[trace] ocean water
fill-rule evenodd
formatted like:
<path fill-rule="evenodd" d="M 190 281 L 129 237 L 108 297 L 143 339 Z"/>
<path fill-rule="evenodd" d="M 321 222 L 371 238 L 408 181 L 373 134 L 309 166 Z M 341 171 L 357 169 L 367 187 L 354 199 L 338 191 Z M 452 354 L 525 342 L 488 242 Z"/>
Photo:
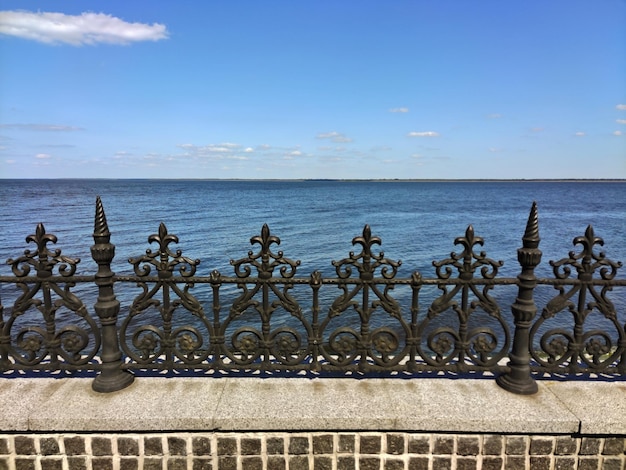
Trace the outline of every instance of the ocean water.
<path fill-rule="evenodd" d="M 264 223 L 282 242 L 274 251 L 282 250 L 285 257 L 300 261 L 296 275 L 305 277 L 317 269 L 327 276 L 336 275 L 331 261 L 348 257 L 349 251 L 361 249 L 352 245 L 351 240 L 361 234 L 366 223 L 382 241 L 380 248 L 390 260 L 403 262 L 396 277 L 407 278 L 416 270 L 424 277 L 436 277 L 432 261 L 448 258 L 452 251 L 461 252 L 463 247 L 454 245 L 455 237 L 463 236 L 471 223 L 476 235 L 485 239 L 482 248 L 489 258 L 504 261 L 498 275 L 514 278 L 519 272 L 517 253 L 533 201 L 537 201 L 543 259 L 536 272 L 539 277 L 553 275 L 548 261 L 567 257 L 570 250 L 581 251 L 571 243 L 574 237 L 583 235 L 588 225 L 593 225 L 595 235 L 604 239 L 604 250 L 608 258 L 626 263 L 626 182 L 462 182 L 276 181 L 82 180 L 0 180 L 0 275 L 11 275 L 6 259 L 20 257 L 26 249 L 35 249 L 24 241 L 40 222 L 58 238 L 57 247 L 67 256 L 81 258 L 77 274 L 93 274 L 97 268 L 90 256 L 96 195 L 101 196 L 116 252 L 113 269 L 118 274 L 133 274 L 129 258 L 140 256 L 149 248 L 148 236 L 157 232 L 162 221 L 170 232 L 179 236 L 178 248 L 187 257 L 201 260 L 196 274 L 204 276 L 216 269 L 226 276 L 235 275 L 229 261 L 246 257 L 249 250 L 259 251 L 249 243 L 251 237 L 259 235 Z M 493 293 L 507 312 L 517 290 L 510 286 Z M 621 317 L 626 316 L 625 288 L 618 288 L 610 296 Z M 116 292 L 125 312 L 140 289 Z M 540 306 L 556 294 L 553 288 L 545 287 L 536 292 Z M 325 308 L 341 293 L 336 288 L 324 291 Z M 4 303 L 13 297 L 14 286 L 2 285 L 0 292 Z M 410 290 L 397 288 L 394 294 L 408 307 Z M 426 304 L 440 294 L 434 286 L 421 297 Z M 198 297 L 208 303 L 208 296 L 199 292 Z M 82 298 L 87 305 L 93 305 L 93 298 Z M 231 286 L 231 295 L 236 295 L 236 286 Z"/>
<path fill-rule="evenodd" d="M 583 234 L 589 223 L 603 240 L 608 258 L 626 261 L 626 183 L 578 182 L 424 182 L 240 181 L 118 180 L 0 180 L 0 261 L 20 256 L 27 247 L 25 239 L 42 221 L 48 233 L 56 233 L 62 253 L 83 259 L 82 270 L 92 271 L 89 254 L 96 196 L 101 196 L 116 252 L 116 272 L 131 271 L 127 258 L 142 254 L 148 246 L 147 239 L 164 222 L 170 233 L 178 234 L 183 255 L 202 260 L 199 270 L 206 274 L 215 269 L 230 271 L 229 260 L 245 256 L 250 247 L 249 239 L 259 233 L 266 222 L 273 235 L 280 237 L 285 256 L 302 261 L 299 271 L 307 274 L 313 270 L 332 271 L 331 261 L 345 257 L 352 248 L 351 239 L 361 234 L 365 224 L 369 224 L 373 233 L 382 239 L 381 248 L 390 259 L 403 261 L 400 274 L 407 275 L 416 269 L 426 274 L 434 272 L 430 261 L 444 258 L 456 249 L 453 239 L 463 235 L 469 224 L 485 242 L 483 248 L 491 258 L 504 261 L 501 273 L 515 276 L 518 270 L 516 256 L 532 202 L 537 201 L 543 261 L 538 271 L 549 273 L 547 260 L 565 257 L 573 249 L 572 238 Z M 0 265 L 0 274 L 8 273 L 8 267 Z"/>

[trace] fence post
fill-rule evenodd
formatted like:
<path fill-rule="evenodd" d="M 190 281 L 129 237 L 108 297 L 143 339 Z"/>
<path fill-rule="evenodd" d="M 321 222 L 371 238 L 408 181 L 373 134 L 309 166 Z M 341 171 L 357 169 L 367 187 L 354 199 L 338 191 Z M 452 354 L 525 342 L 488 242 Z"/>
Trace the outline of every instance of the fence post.
<path fill-rule="evenodd" d="M 506 390 L 518 394 L 530 395 L 536 393 L 538 389 L 537 382 L 530 376 L 530 355 L 529 330 L 537 311 L 534 299 L 534 289 L 537 283 L 534 271 L 535 267 L 540 263 L 542 254 L 538 247 L 540 242 L 538 224 L 537 204 L 533 202 L 523 238 L 523 247 L 518 250 L 518 260 L 522 269 L 518 276 L 519 284 L 518 296 L 511 308 L 514 315 L 515 331 L 512 349 L 509 355 L 510 372 L 498 377 L 495 382 Z"/>
<path fill-rule="evenodd" d="M 120 308 L 120 304 L 115 296 L 113 288 L 113 273 L 110 266 L 115 254 L 115 246 L 110 243 L 110 234 L 101 200 L 98 195 L 96 202 L 96 208 L 93 238 L 95 243 L 91 248 L 91 255 L 98 265 L 98 271 L 95 276 L 95 281 L 98 288 L 98 297 L 94 307 L 101 324 L 102 346 L 102 370 L 92 383 L 93 390 L 99 392 L 111 392 L 123 389 L 133 382 L 135 376 L 121 368 L 122 356 L 119 345 L 118 334 L 116 323 Z"/>

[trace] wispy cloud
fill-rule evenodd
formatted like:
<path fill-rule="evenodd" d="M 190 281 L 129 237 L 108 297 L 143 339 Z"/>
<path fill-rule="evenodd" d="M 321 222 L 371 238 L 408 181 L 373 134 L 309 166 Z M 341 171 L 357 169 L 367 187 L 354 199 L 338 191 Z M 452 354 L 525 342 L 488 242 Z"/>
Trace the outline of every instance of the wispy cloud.
<path fill-rule="evenodd" d="M 621 136 L 625 134 L 622 131 L 618 130 L 613 132 L 613 135 L 617 136 Z"/>
<path fill-rule="evenodd" d="M 418 131 L 420 132 L 413 131 L 415 132 L 410 132 L 408 133 L 408 137 L 438 137 L 441 135 L 437 132 L 431 131 Z"/>
<path fill-rule="evenodd" d="M 389 112 L 394 113 L 407 113 L 409 112 L 409 108 L 405 107 L 401 107 L 399 108 L 395 108 L 389 109 Z"/>
<path fill-rule="evenodd" d="M 243 145 L 234 143 L 225 142 L 225 143 L 203 145 L 199 146 L 187 143 L 177 145 L 186 152 L 185 156 L 214 159 L 216 160 L 227 159 L 234 159 L 238 160 L 245 159 L 249 157 L 240 155 L 242 153 L 250 153 L 251 148 L 249 147 L 244 148 Z"/>
<path fill-rule="evenodd" d="M 586 135 L 586 133 L 581 131 L 579 131 L 574 134 L 574 135 L 578 137 L 581 137 Z"/>
<path fill-rule="evenodd" d="M 621 110 L 626 110 L 626 104 L 618 104 L 617 106 L 616 104 L 616 109 Z"/>
<path fill-rule="evenodd" d="M 626 124 L 626 119 L 617 119 L 616 122 L 620 124 Z"/>
<path fill-rule="evenodd" d="M 502 114 L 497 113 L 494 113 L 487 115 L 487 118 L 492 119 L 499 119 L 503 117 Z"/>
<path fill-rule="evenodd" d="M 0 128 L 10 129 L 14 129 L 32 131 L 44 131 L 61 132 L 65 132 L 80 131 L 85 129 L 79 127 L 63 125 L 37 124 L 0 124 Z"/>
<path fill-rule="evenodd" d="M 334 131 L 326 133 L 320 133 L 315 137 L 318 139 L 328 139 L 336 143 L 348 143 L 352 142 L 352 139 L 341 133 Z"/>
<path fill-rule="evenodd" d="M 167 26 L 160 24 L 130 23 L 116 17 L 102 13 L 95 13 L 87 12 L 80 15 L 68 15 L 63 13 L 49 12 L 0 11 L 0 34 L 18 37 L 47 44 L 57 44 L 62 43 L 76 46 L 87 45 L 92 45 L 100 43 L 125 45 L 133 42 L 150 41 L 156 41 L 168 38 Z"/>
<path fill-rule="evenodd" d="M 35 158 L 44 160 L 46 159 L 50 159 L 51 157 L 51 155 L 43 153 L 40 153 L 35 155 Z"/>

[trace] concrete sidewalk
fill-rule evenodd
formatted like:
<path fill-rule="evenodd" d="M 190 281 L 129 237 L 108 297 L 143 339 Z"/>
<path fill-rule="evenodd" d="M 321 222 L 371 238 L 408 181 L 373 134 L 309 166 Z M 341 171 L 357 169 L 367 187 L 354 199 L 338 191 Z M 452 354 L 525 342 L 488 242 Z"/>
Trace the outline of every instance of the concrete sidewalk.
<path fill-rule="evenodd" d="M 177 378 L 138 377 L 131 386 L 121 391 L 107 394 L 95 393 L 91 388 L 92 378 L 0 378 L 0 432 L 39 432 L 206 431 L 327 430 L 331 431 L 354 430 L 544 434 L 626 435 L 626 382 L 570 381 L 566 382 L 540 381 L 538 394 L 531 396 L 521 396 L 504 391 L 491 380 L 421 378 L 410 380 L 387 379 L 299 378 Z"/>

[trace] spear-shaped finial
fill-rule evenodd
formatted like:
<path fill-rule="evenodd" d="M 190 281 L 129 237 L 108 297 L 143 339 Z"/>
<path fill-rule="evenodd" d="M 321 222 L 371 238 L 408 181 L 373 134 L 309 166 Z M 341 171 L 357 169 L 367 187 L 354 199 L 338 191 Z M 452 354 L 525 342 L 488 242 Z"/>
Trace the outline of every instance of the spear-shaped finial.
<path fill-rule="evenodd" d="M 539 233 L 538 214 L 537 205 L 536 201 L 534 201 L 531 208 L 526 227 L 524 235 L 522 239 L 524 248 L 538 248 L 540 240 Z"/>
<path fill-rule="evenodd" d="M 93 236 L 96 243 L 108 243 L 110 240 L 110 234 L 107 222 L 105 213 L 103 207 L 100 196 L 97 196 L 96 201 L 96 208 L 94 226 L 94 232 Z"/>

